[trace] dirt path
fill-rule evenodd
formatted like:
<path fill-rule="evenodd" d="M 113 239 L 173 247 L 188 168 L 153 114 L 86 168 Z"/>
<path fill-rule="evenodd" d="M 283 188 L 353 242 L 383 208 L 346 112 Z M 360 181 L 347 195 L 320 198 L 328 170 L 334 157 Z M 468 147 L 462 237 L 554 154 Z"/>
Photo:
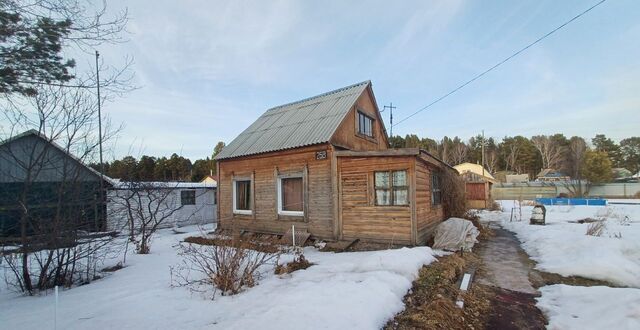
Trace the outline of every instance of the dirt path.
<path fill-rule="evenodd" d="M 536 298 L 539 294 L 530 281 L 530 274 L 535 273 L 528 255 L 523 251 L 517 238 L 510 232 L 501 228 L 496 224 L 489 224 L 494 235 L 483 241 L 478 246 L 476 251 L 482 260 L 482 266 L 476 275 L 476 282 L 481 285 L 485 285 L 491 288 L 495 294 L 487 327 L 489 329 L 544 329 L 546 321 L 540 310 L 535 306 Z"/>

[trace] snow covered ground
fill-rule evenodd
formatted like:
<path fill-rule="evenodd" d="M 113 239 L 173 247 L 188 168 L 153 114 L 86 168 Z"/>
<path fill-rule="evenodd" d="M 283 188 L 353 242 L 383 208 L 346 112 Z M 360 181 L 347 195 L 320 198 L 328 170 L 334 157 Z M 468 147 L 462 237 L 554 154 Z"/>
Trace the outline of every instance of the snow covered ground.
<path fill-rule="evenodd" d="M 625 288 L 568 286 L 564 285 L 553 285 L 540 288 L 541 294 L 538 305 L 550 320 L 549 329 L 598 329 L 610 327 L 618 329 L 638 329 L 640 324 L 640 205 L 578 206 L 547 206 L 546 226 L 528 225 L 533 206 L 522 206 L 522 221 L 510 221 L 514 201 L 499 201 L 504 211 L 480 212 L 481 220 L 498 222 L 502 227 L 515 233 L 521 242 L 522 246 L 532 259 L 536 261 L 538 269 L 567 276 L 574 275 L 592 279 L 603 280 Z M 586 235 L 589 223 L 580 224 L 575 221 L 588 218 L 603 220 L 607 227 L 600 237 Z"/>
<path fill-rule="evenodd" d="M 537 306 L 546 314 L 549 319 L 548 329 L 630 329 L 640 329 L 640 289 L 624 288 L 613 288 L 601 286 L 593 287 L 586 287 L 562 285 L 553 285 L 540 288 L 542 295 L 538 300 Z"/>
<path fill-rule="evenodd" d="M 59 329 L 141 329 L 180 329 L 189 328 L 248 329 L 252 328 L 303 329 L 327 328 L 378 329 L 404 308 L 402 300 L 422 266 L 435 261 L 434 252 L 429 247 L 408 248 L 370 252 L 336 253 L 320 252 L 313 248 L 306 248 L 304 254 L 315 266 L 279 277 L 268 271 L 258 285 L 235 296 L 219 296 L 212 300 L 191 292 L 186 288 L 171 288 L 169 267 L 179 263 L 175 244 L 198 231 L 195 227 L 192 233 L 176 234 L 164 229 L 153 242 L 151 255 L 128 255 L 126 267 L 90 284 L 62 291 L 60 295 L 57 320 Z M 53 328 L 54 316 L 54 298 L 52 294 L 33 297 L 20 296 L 4 287 L 0 289 L 0 328 L 13 329 L 30 329 Z"/>

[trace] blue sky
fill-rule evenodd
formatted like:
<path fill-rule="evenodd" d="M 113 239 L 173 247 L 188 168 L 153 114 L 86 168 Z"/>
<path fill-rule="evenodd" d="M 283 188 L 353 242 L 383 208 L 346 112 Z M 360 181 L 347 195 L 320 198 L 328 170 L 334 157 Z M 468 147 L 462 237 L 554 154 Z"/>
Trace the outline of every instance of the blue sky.
<path fill-rule="evenodd" d="M 167 156 L 174 152 L 194 159 L 209 156 L 217 141 L 230 142 L 267 108 L 370 79 L 379 105 L 392 103 L 397 107 L 394 117 L 398 121 L 439 97 L 592 5 L 597 1 L 449 1 L 254 1 L 152 1 L 110 1 L 111 10 L 128 6 L 130 17 L 128 43 L 99 47 L 105 62 L 117 64 L 127 55 L 134 57 L 135 82 L 140 88 L 105 106 L 103 111 L 115 121 L 126 125 L 111 156 L 121 157 L 125 154 Z M 590 138 L 597 133 L 603 133 L 617 140 L 640 133 L 640 2 L 633 0 L 609 0 L 596 9 L 491 73 L 422 113 L 394 128 L 394 134 L 414 133 L 438 139 L 446 135 L 469 138 L 484 129 L 487 136 L 550 134 L 558 132 Z"/>

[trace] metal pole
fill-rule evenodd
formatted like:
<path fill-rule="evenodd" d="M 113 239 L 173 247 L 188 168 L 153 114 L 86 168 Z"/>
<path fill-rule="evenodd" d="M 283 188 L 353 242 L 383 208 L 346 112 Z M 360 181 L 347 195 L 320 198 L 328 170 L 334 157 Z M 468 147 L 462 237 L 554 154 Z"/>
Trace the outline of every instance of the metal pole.
<path fill-rule="evenodd" d="M 101 110 L 100 82 L 99 75 L 99 53 L 96 49 L 95 53 L 96 71 L 97 99 L 98 112 L 99 144 L 99 150 L 100 172 L 100 212 L 102 212 L 104 207 L 104 165 L 103 158 L 102 135 Z M 100 230 L 97 227 L 96 230 Z"/>
<path fill-rule="evenodd" d="M 54 329 L 57 329 L 57 320 L 58 302 L 58 287 L 56 284 L 55 289 L 55 297 L 54 314 Z"/>

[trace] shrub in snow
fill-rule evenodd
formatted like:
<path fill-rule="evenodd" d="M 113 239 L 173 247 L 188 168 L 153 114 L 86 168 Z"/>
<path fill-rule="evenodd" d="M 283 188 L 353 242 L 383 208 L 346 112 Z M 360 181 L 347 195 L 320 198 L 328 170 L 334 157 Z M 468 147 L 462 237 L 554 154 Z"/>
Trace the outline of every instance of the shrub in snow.
<path fill-rule="evenodd" d="M 591 236 L 600 237 L 603 233 L 606 227 L 606 225 L 604 221 L 597 221 L 590 224 L 587 229 L 586 234 L 587 235 Z"/>
<path fill-rule="evenodd" d="M 300 254 L 294 258 L 294 260 L 285 264 L 278 264 L 275 269 L 275 274 L 279 275 L 291 273 L 295 271 L 309 268 L 313 264 L 307 260 L 303 254 Z"/>
<path fill-rule="evenodd" d="M 279 251 L 275 252 L 265 249 L 259 251 L 252 249 L 257 245 L 251 242 L 236 239 L 232 240 L 216 240 L 217 245 L 203 245 L 187 243 L 179 243 L 178 253 L 183 259 L 182 263 L 171 268 L 172 284 L 176 286 L 188 286 L 192 291 L 206 292 L 213 286 L 214 297 L 218 289 L 222 295 L 233 295 L 239 293 L 245 288 L 254 286 L 261 277 L 261 268 L 268 265 L 274 268 L 280 255 Z"/>

